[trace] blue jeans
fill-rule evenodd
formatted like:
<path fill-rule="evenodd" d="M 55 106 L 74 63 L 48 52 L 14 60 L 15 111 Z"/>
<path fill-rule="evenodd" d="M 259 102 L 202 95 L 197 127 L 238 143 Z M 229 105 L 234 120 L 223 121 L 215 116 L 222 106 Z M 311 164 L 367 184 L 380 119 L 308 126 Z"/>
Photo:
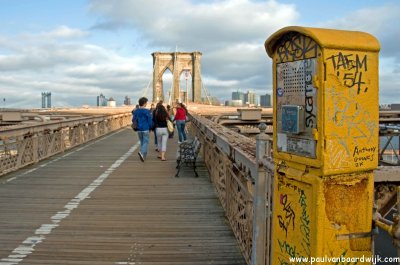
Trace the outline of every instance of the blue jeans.
<path fill-rule="evenodd" d="M 153 133 L 154 131 L 154 143 L 156 147 L 158 145 L 157 141 L 158 139 L 157 138 L 156 129 L 155 127 Z"/>
<path fill-rule="evenodd" d="M 186 121 L 184 120 L 176 120 L 176 126 L 178 131 L 179 141 L 181 142 L 186 141 L 187 137 L 186 139 L 185 126 Z"/>
<path fill-rule="evenodd" d="M 144 156 L 142 157 L 146 158 L 148 149 L 149 137 L 149 131 L 137 131 L 140 142 L 140 153 Z"/>

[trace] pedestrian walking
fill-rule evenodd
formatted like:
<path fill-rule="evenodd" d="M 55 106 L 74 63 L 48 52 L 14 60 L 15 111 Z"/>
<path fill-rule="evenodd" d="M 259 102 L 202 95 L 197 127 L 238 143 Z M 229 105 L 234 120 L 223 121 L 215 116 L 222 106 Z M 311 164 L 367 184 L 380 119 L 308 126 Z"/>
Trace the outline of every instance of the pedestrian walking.
<path fill-rule="evenodd" d="M 136 124 L 136 128 L 140 142 L 140 150 L 138 153 L 139 157 L 142 162 L 144 162 L 147 156 L 149 139 L 149 132 L 152 126 L 152 117 L 151 112 L 147 109 L 146 108 L 148 100 L 146 97 L 143 97 L 139 99 L 138 104 L 139 102 L 139 106 L 133 113 L 132 124 Z"/>
<path fill-rule="evenodd" d="M 151 114 L 152 112 L 153 120 L 153 125 L 151 129 L 153 131 L 154 135 L 154 144 L 156 148 L 154 149 L 157 151 L 158 151 L 157 146 L 157 141 L 156 130 L 154 126 L 154 121 L 155 111 L 156 109 L 153 103 L 152 102 L 150 109 Z"/>
<path fill-rule="evenodd" d="M 184 105 L 182 103 L 178 103 L 177 106 L 176 113 L 174 118 L 178 132 L 179 139 L 178 143 L 184 142 L 188 139 L 187 138 L 185 130 L 185 126 L 187 117 L 187 112 Z"/>
<path fill-rule="evenodd" d="M 160 154 L 158 157 L 159 158 L 163 161 L 166 161 L 165 152 L 166 154 L 168 137 L 169 135 L 167 127 L 167 120 L 171 121 L 169 117 L 168 113 L 166 109 L 163 105 L 162 103 L 158 103 L 156 108 L 155 115 L 153 119 L 155 124 L 156 130 L 157 140 L 158 146 L 158 150 Z"/>

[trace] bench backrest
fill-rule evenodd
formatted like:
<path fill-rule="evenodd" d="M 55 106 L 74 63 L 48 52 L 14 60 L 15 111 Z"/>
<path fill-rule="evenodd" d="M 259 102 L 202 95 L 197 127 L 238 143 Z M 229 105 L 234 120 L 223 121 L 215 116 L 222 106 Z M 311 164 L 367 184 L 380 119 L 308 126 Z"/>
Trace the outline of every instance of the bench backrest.
<path fill-rule="evenodd" d="M 196 137 L 193 142 L 192 144 L 192 148 L 194 156 L 195 157 L 197 157 L 199 153 L 201 146 L 201 142 L 199 141 L 197 137 Z"/>

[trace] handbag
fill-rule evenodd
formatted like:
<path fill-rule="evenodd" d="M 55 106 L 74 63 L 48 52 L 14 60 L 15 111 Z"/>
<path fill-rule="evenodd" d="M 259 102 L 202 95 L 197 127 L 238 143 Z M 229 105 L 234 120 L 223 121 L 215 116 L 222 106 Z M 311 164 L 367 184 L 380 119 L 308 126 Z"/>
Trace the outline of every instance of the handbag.
<path fill-rule="evenodd" d="M 133 119 L 131 126 L 134 131 L 137 131 L 138 129 L 138 124 L 136 119 Z"/>
<path fill-rule="evenodd" d="M 174 131 L 174 127 L 173 123 L 169 120 L 167 120 L 167 129 L 169 133 L 173 133 Z"/>

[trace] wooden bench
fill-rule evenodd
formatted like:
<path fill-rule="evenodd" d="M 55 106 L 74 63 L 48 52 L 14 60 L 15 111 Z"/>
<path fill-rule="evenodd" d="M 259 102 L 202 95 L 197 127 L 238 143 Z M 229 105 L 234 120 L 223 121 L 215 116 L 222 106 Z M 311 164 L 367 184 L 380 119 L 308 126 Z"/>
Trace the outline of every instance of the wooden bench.
<path fill-rule="evenodd" d="M 180 144 L 177 153 L 177 167 L 176 165 L 177 172 L 175 176 L 175 177 L 179 177 L 179 173 L 181 168 L 184 164 L 187 165 L 192 165 L 195 173 L 195 177 L 198 177 L 198 173 L 196 171 L 196 161 L 201 147 L 201 143 L 198 139 L 197 137 L 191 142 L 184 142 Z"/>

